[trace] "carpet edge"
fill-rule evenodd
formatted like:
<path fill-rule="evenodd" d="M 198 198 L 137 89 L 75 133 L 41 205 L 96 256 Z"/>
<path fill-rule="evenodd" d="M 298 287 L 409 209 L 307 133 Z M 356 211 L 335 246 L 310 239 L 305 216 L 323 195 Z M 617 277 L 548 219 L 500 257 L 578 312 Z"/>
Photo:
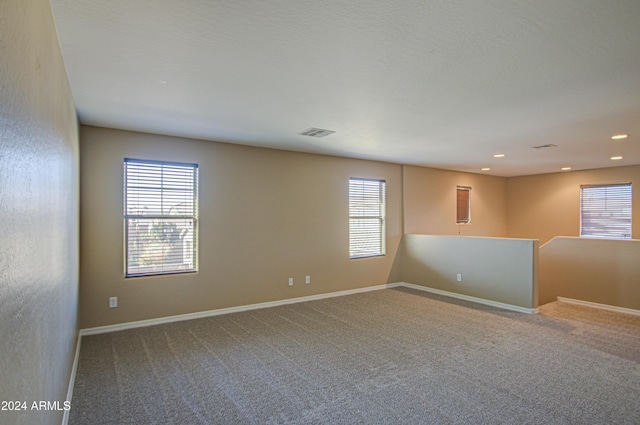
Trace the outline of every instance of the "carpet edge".
<path fill-rule="evenodd" d="M 274 307 L 335 297 L 349 295 L 377 290 L 394 288 L 402 285 L 401 281 L 396 283 L 392 283 L 352 289 L 313 295 L 266 302 L 246 305 L 189 313 L 144 320 L 82 329 L 79 332 L 79 337 L 119 331 L 124 330 L 182 321 L 253 310 L 257 309 Z"/>

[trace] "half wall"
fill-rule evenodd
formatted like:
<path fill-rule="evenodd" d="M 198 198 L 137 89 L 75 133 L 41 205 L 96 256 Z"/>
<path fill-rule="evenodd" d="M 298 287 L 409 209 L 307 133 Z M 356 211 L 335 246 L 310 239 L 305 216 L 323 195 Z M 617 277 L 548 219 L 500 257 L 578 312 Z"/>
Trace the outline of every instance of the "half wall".
<path fill-rule="evenodd" d="M 612 306 L 640 310 L 640 248 L 640 240 L 625 240 L 591 239 L 572 237 L 555 237 L 540 248 L 540 303 L 544 304 L 555 301 L 558 296 Z"/>
<path fill-rule="evenodd" d="M 404 234 L 402 246 L 403 252 L 401 271 L 402 281 L 439 290 L 528 309 L 536 309 L 538 305 L 537 283 L 538 240 L 474 237 Z M 458 273 L 461 278 L 458 282 Z"/>

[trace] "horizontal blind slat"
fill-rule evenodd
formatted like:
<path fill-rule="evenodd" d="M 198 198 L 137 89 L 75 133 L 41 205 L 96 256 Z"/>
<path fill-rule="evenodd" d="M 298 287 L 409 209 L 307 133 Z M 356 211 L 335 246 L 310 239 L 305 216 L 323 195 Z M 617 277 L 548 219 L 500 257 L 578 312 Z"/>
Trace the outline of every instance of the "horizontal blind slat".
<path fill-rule="evenodd" d="M 127 241 L 127 256 L 126 275 L 130 276 L 195 271 L 197 256 L 197 164 L 184 164 L 125 159 L 125 221 Z"/>
<path fill-rule="evenodd" d="M 369 256 L 384 255 L 385 247 L 385 227 L 384 220 L 386 207 L 385 202 L 385 190 L 386 182 L 382 180 L 375 180 L 351 178 L 349 182 L 349 226 L 350 258 L 356 258 Z"/>
<path fill-rule="evenodd" d="M 622 184 L 581 186 L 581 236 L 626 239 L 631 238 L 632 211 L 632 187 L 630 183 Z"/>

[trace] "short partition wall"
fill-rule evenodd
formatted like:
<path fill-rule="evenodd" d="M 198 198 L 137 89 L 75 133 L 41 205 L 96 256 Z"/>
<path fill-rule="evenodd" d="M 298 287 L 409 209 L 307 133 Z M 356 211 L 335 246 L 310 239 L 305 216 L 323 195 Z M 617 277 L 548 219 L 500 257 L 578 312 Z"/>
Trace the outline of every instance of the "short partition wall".
<path fill-rule="evenodd" d="M 519 311 L 536 312 L 538 307 L 538 240 L 476 237 L 405 234 L 402 243 L 401 277 L 402 281 L 452 295 L 483 300 Z"/>
<path fill-rule="evenodd" d="M 553 301 L 559 297 L 577 300 L 625 309 L 640 310 L 640 240 L 623 240 L 595 239 L 572 237 L 555 237 L 540 248 L 540 285 L 539 296 L 541 305 Z"/>

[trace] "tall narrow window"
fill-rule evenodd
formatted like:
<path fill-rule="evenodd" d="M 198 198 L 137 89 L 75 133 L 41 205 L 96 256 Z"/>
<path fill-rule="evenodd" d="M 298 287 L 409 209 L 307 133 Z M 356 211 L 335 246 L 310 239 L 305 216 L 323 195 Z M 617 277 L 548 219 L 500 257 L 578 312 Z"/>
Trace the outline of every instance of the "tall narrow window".
<path fill-rule="evenodd" d="M 631 239 L 632 211 L 632 188 L 631 183 L 623 183 L 619 184 L 599 185 L 581 185 L 581 223 L 580 236 L 585 237 L 625 239 Z"/>
<path fill-rule="evenodd" d="M 456 196 L 457 210 L 457 224 L 470 224 L 470 195 L 471 187 L 457 186 Z"/>
<path fill-rule="evenodd" d="M 126 244 L 126 269 L 125 273 L 127 277 L 148 275 L 193 272 L 197 270 L 197 204 L 198 164 L 191 164 L 125 159 L 124 166 L 124 213 Z"/>
<path fill-rule="evenodd" d="M 379 180 L 352 178 L 349 181 L 349 226 L 350 258 L 358 258 L 385 255 L 385 188 L 386 184 L 384 180 Z"/>

